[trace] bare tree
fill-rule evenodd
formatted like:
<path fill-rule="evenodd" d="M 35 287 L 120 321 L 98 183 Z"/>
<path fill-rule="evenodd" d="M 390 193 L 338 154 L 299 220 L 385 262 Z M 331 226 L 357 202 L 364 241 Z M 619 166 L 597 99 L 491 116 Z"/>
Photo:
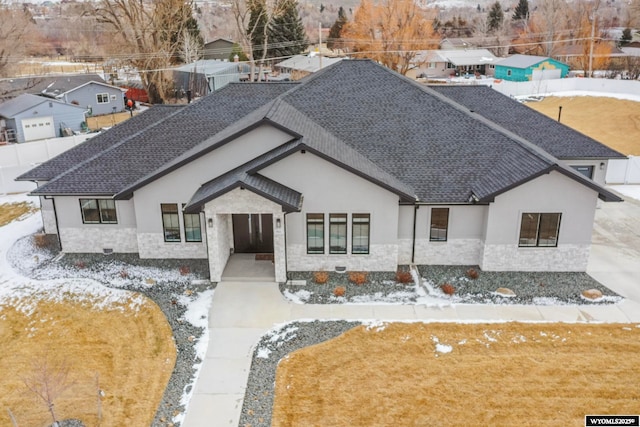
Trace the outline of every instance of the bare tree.
<path fill-rule="evenodd" d="M 557 41 L 564 37 L 564 30 L 566 29 L 567 17 L 566 13 L 568 8 L 565 0 L 542 0 L 539 4 L 538 9 L 532 14 L 532 23 L 535 29 L 534 32 L 542 35 L 541 45 L 542 51 L 542 55 L 551 57 L 554 53 L 554 47 L 557 46 Z"/>
<path fill-rule="evenodd" d="M 29 35 L 29 31 L 33 29 L 33 23 L 28 13 L 21 8 L 16 8 L 12 5 L 0 0 L 0 76 L 9 76 L 13 70 L 12 69 L 17 63 L 25 51 L 25 41 Z"/>
<path fill-rule="evenodd" d="M 69 365 L 62 363 L 52 366 L 46 355 L 34 360 L 32 366 L 32 370 L 29 376 L 22 379 L 28 390 L 35 394 L 40 401 L 45 405 L 52 418 L 54 424 L 58 422 L 54 408 L 54 404 L 57 399 L 74 384 L 69 375 L 70 371 Z"/>
<path fill-rule="evenodd" d="M 187 22 L 191 16 L 192 7 L 190 1 L 178 0 L 157 0 L 152 2 L 143 0 L 100 0 L 95 12 L 99 20 L 115 29 L 124 43 L 124 47 L 130 55 L 130 62 L 139 69 L 142 80 L 147 92 L 151 103 L 162 103 L 167 99 L 170 88 L 170 82 L 164 78 L 164 72 L 176 61 Z"/>

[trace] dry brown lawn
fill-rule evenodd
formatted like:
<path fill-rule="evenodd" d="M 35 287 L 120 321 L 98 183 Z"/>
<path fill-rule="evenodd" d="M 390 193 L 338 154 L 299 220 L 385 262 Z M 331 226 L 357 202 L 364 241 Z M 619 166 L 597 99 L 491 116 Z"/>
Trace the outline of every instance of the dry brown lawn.
<path fill-rule="evenodd" d="M 332 340 L 294 352 L 280 362 L 277 372 L 272 427 L 346 426 L 583 426 L 586 414 L 639 414 L 640 407 L 640 325 L 617 324 L 509 323 L 487 324 L 423 323 L 391 323 L 383 329 L 357 327 Z"/>
<path fill-rule="evenodd" d="M 559 106 L 562 106 L 561 122 L 566 125 L 577 130 L 626 155 L 640 155 L 640 102 L 604 97 L 576 96 L 574 97 L 547 97 L 539 102 L 529 102 L 525 105 L 552 118 L 557 120 L 558 116 Z"/>
<path fill-rule="evenodd" d="M 58 419 L 78 418 L 88 426 L 150 426 L 176 361 L 176 351 L 170 327 L 160 309 L 148 299 L 134 311 L 126 302 L 109 308 L 97 309 L 88 304 L 73 302 L 73 296 L 64 302 L 39 301 L 30 315 L 17 310 L 15 301 L 10 305 L 0 306 L 0 346 L 2 353 L 0 360 L 0 426 L 12 426 L 8 410 L 10 410 L 20 426 L 42 427 L 50 425 L 52 421 L 46 406 L 27 389 L 24 383 L 41 377 L 43 361 L 48 365 L 50 381 L 71 386 L 54 401 L 54 408 Z M 55 381 L 56 375 L 65 371 L 65 365 L 69 372 L 66 381 Z M 103 390 L 104 396 L 99 398 L 98 390 Z M 99 411 L 102 418 L 98 420 Z"/>
<path fill-rule="evenodd" d="M 33 204 L 26 202 L 20 202 L 18 203 L 8 203 L 0 204 L 0 227 L 4 226 L 12 221 L 27 215 L 37 210 L 37 209 Z"/>

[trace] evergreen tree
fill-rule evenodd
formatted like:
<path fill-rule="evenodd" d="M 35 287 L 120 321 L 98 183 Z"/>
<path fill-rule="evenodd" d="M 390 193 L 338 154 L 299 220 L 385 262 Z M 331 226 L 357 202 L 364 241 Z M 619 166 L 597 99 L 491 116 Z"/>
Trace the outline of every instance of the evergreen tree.
<path fill-rule="evenodd" d="M 529 17 L 529 7 L 528 0 L 519 0 L 519 2 L 514 12 L 513 19 L 514 20 L 527 20 Z"/>
<path fill-rule="evenodd" d="M 251 43 L 253 47 L 252 51 L 253 59 L 260 59 L 262 56 L 263 46 L 265 35 L 265 27 L 267 23 L 266 5 L 263 0 L 250 0 L 248 3 L 250 14 L 249 23 L 247 28 L 251 39 Z"/>
<path fill-rule="evenodd" d="M 304 51 L 307 47 L 308 43 L 303 25 L 297 9 L 298 4 L 297 0 L 281 0 L 278 8 L 280 13 L 273 17 L 268 29 L 268 41 L 269 47 L 267 57 L 273 58 L 286 57 L 296 55 Z"/>
<path fill-rule="evenodd" d="M 501 29 L 503 24 L 504 18 L 504 13 L 500 4 L 497 0 L 491 7 L 488 14 L 487 21 L 487 26 L 489 33 L 493 33 Z"/>
<path fill-rule="evenodd" d="M 248 56 L 245 53 L 242 49 L 240 45 L 236 43 L 234 43 L 228 59 L 231 63 L 235 60 L 235 56 L 238 55 L 238 60 L 241 62 L 245 62 L 249 60 Z"/>
<path fill-rule="evenodd" d="M 633 39 L 632 34 L 632 32 L 630 28 L 625 28 L 622 33 L 619 43 L 620 46 L 625 46 L 629 44 L 632 40 Z"/>
<path fill-rule="evenodd" d="M 341 40 L 341 34 L 345 24 L 347 23 L 346 13 L 341 5 L 338 12 L 338 17 L 330 29 L 328 38 L 327 43 L 327 48 L 332 49 L 339 49 L 343 47 L 343 44 Z"/>

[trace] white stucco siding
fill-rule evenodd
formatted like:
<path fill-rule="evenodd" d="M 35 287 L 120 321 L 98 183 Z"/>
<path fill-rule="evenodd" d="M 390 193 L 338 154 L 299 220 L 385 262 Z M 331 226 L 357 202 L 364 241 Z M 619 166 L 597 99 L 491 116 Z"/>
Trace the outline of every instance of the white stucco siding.
<path fill-rule="evenodd" d="M 241 165 L 266 152 L 292 139 L 290 135 L 269 125 L 263 125 L 230 142 L 135 191 L 134 196 L 139 233 L 162 233 L 162 224 L 160 210 L 160 203 L 169 203 L 186 204 L 201 185 L 236 167 Z"/>
<path fill-rule="evenodd" d="M 585 271 L 590 248 L 597 197 L 596 192 L 557 172 L 551 172 L 513 189 L 497 197 L 488 210 L 486 236 L 481 265 L 484 270 L 505 271 Z M 518 246 L 522 213 L 561 213 L 558 247 L 535 248 Z"/>
<path fill-rule="evenodd" d="M 53 199 L 46 198 L 41 196 L 39 197 L 40 201 L 40 206 L 41 214 L 43 222 L 43 227 L 44 233 L 49 234 L 58 234 L 56 222 L 56 215 L 54 209 Z"/>
<path fill-rule="evenodd" d="M 82 197 L 60 196 L 55 198 L 55 204 L 58 220 L 59 234 L 63 252 L 76 253 L 100 253 L 107 249 L 120 253 L 134 253 L 138 252 L 134 206 L 132 200 L 115 201 L 117 220 L 117 224 L 84 224 L 82 218 L 80 199 L 93 197 Z"/>
<path fill-rule="evenodd" d="M 264 169 L 259 173 L 304 194 L 302 212 L 286 214 L 287 269 L 291 271 L 330 270 L 338 266 L 351 270 L 390 271 L 395 270 L 398 264 L 398 229 L 399 201 L 397 195 L 379 186 L 313 154 L 298 152 Z M 307 254 L 306 241 L 306 213 L 324 213 L 325 239 L 325 254 Z M 351 254 L 352 240 L 352 216 L 355 212 L 370 214 L 370 243 L 369 254 Z M 340 214 L 347 214 L 347 254 L 329 254 L 329 217 L 331 213 Z"/>
<path fill-rule="evenodd" d="M 481 249 L 483 244 L 484 224 L 488 206 L 478 205 L 422 205 L 417 209 L 415 228 L 416 237 L 413 261 L 416 264 L 466 265 L 479 264 L 481 257 Z M 401 222 L 398 230 L 400 250 L 399 259 L 399 264 L 407 264 L 411 262 L 413 227 L 413 206 L 401 206 L 400 211 Z M 431 213 L 433 208 L 449 208 L 447 241 L 430 241 L 430 235 Z"/>

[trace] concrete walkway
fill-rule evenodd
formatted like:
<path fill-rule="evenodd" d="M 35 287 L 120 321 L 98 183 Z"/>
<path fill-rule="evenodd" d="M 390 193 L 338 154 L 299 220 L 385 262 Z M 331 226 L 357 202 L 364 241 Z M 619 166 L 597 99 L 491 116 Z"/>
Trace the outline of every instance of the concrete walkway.
<path fill-rule="evenodd" d="M 365 319 L 446 321 L 533 321 L 640 322 L 640 282 L 636 273 L 640 270 L 640 210 L 640 203 L 631 200 L 624 203 L 607 203 L 597 210 L 592 250 L 588 273 L 611 289 L 627 298 L 622 304 L 593 306 L 559 306 L 479 305 L 459 304 L 442 308 L 408 305 L 300 305 L 286 301 L 279 291 L 277 284 L 272 282 L 256 282 L 224 281 L 218 284 L 210 312 L 209 328 L 210 340 L 207 354 L 183 423 L 184 427 L 197 427 L 238 426 L 240 414 L 254 347 L 261 336 L 276 324 L 302 319 L 334 319 L 357 320 Z"/>

